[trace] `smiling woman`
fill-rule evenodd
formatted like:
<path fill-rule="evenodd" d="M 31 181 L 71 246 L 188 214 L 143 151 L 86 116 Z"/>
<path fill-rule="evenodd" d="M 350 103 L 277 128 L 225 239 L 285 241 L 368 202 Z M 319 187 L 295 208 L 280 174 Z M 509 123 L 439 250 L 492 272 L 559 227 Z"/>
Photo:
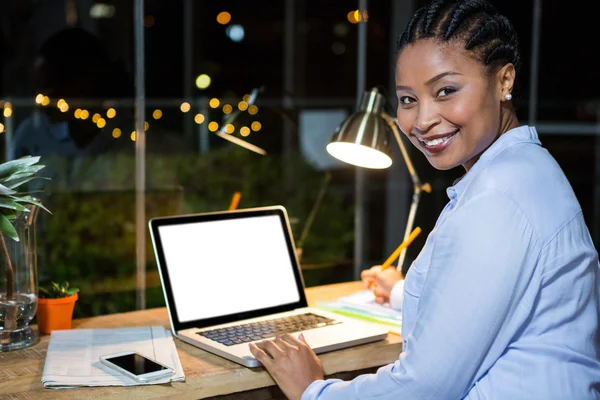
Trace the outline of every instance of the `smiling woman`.
<path fill-rule="evenodd" d="M 467 173 L 446 190 L 450 199 L 404 280 L 398 274 L 388 275 L 375 266 L 362 276 L 394 304 L 403 304 L 403 350 L 397 362 L 349 382 L 324 379 L 320 362 L 305 342 L 283 338 L 256 344 L 250 348 L 290 399 L 318 399 L 471 399 L 494 398 L 578 399 L 600 398 L 600 369 L 598 331 L 600 312 L 600 275 L 598 257 L 583 218 L 581 208 L 561 168 L 540 143 L 535 127 L 519 125 L 512 103 L 512 95 L 520 61 L 517 36 L 510 22 L 485 0 L 439 0 L 417 11 L 398 41 L 396 76 L 398 104 L 397 116 L 400 128 L 436 169 L 448 169 L 462 165 Z"/>
<path fill-rule="evenodd" d="M 467 171 L 474 164 L 483 151 L 489 147 L 500 135 L 518 126 L 517 118 L 510 100 L 520 59 L 517 36 L 509 21 L 504 16 L 493 12 L 489 5 L 480 3 L 478 8 L 469 10 L 466 2 L 451 13 L 443 13 L 441 2 L 426 11 L 417 12 L 398 42 L 398 54 L 396 70 L 397 96 L 399 100 L 398 115 L 399 125 L 416 147 L 422 151 L 435 168 L 446 170 L 462 164 Z"/>

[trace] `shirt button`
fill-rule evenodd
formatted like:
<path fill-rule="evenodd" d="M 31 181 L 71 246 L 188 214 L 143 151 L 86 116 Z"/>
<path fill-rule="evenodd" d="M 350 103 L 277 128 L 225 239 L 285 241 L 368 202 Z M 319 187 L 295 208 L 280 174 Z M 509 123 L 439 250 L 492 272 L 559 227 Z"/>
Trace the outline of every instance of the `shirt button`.
<path fill-rule="evenodd" d="M 452 200 L 456 199 L 456 189 L 455 191 L 454 187 L 450 187 L 448 188 L 447 189 L 447 193 L 448 197 Z"/>

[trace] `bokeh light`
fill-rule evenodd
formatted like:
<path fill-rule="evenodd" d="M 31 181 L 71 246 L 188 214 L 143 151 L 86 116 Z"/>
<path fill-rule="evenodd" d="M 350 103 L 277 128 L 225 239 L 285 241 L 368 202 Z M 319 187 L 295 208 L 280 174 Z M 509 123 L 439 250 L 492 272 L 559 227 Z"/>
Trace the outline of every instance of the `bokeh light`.
<path fill-rule="evenodd" d="M 196 79 L 196 86 L 200 89 L 205 89 L 209 87 L 211 83 L 211 79 L 209 75 L 205 74 L 200 74 Z"/>
<path fill-rule="evenodd" d="M 231 20 L 231 16 L 229 12 L 223 11 L 224 12 L 220 12 L 217 16 L 217 22 L 220 24 L 224 25 L 228 24 Z"/>
<path fill-rule="evenodd" d="M 208 128 L 211 132 L 214 132 L 218 130 L 218 123 L 214 121 L 213 121 L 209 123 Z"/>

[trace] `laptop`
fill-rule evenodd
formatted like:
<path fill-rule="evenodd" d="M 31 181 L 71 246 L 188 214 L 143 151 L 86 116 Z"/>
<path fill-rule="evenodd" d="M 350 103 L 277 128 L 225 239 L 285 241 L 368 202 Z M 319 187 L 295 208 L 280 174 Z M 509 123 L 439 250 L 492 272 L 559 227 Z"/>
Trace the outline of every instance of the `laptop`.
<path fill-rule="evenodd" d="M 302 332 L 307 342 L 317 354 L 383 339 L 387 336 L 387 329 L 376 325 L 308 307 L 286 209 L 280 206 L 157 218 L 150 219 L 149 226 L 173 334 L 181 340 L 247 367 L 257 367 L 261 365 L 250 353 L 248 343 L 273 338 L 285 332 L 296 336 Z"/>

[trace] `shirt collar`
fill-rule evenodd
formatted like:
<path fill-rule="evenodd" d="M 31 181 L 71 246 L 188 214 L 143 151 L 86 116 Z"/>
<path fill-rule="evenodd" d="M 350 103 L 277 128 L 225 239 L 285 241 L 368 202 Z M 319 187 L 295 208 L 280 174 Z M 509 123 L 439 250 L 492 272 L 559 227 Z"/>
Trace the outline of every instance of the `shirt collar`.
<path fill-rule="evenodd" d="M 501 135 L 492 145 L 485 150 L 481 156 L 467 173 L 454 182 L 453 186 L 448 187 L 446 191 L 450 200 L 455 200 L 464 192 L 470 181 L 498 155 L 504 150 L 513 145 L 523 143 L 532 143 L 541 145 L 536 129 L 530 126 L 524 125 L 510 130 Z"/>

